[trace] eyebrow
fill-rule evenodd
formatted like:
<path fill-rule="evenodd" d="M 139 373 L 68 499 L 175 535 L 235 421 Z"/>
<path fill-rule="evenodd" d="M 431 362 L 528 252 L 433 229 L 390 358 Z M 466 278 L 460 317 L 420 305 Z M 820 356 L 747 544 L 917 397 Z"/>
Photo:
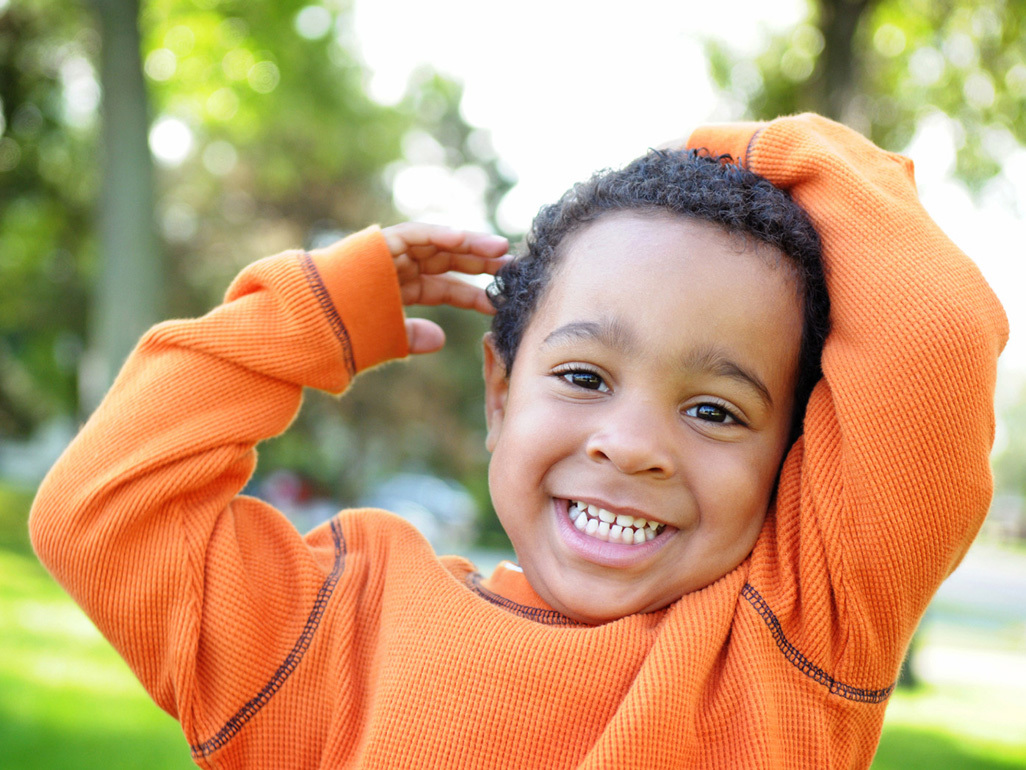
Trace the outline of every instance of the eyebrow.
<path fill-rule="evenodd" d="M 547 348 L 570 341 L 596 341 L 606 346 L 622 352 L 631 352 L 636 346 L 634 335 L 626 325 L 615 319 L 609 318 L 603 318 L 600 322 L 584 321 L 571 322 L 557 328 L 546 337 L 542 344 L 542 348 Z"/>
<path fill-rule="evenodd" d="M 553 331 L 543 340 L 542 347 L 547 348 L 563 343 L 574 341 L 595 341 L 624 353 L 630 353 L 636 346 L 636 340 L 629 327 L 615 319 L 605 318 L 600 321 L 575 321 L 559 327 Z M 700 370 L 733 380 L 754 390 L 760 399 L 770 408 L 774 404 L 769 389 L 758 375 L 732 358 L 725 350 L 710 345 L 688 353 L 680 363 L 683 370 Z"/>
<path fill-rule="evenodd" d="M 722 349 L 715 347 L 707 347 L 690 352 L 683 361 L 683 369 L 698 369 L 708 371 L 716 375 L 728 378 L 749 386 L 754 389 L 763 402 L 769 407 L 773 407 L 773 401 L 768 388 L 759 376 L 732 358 Z"/>

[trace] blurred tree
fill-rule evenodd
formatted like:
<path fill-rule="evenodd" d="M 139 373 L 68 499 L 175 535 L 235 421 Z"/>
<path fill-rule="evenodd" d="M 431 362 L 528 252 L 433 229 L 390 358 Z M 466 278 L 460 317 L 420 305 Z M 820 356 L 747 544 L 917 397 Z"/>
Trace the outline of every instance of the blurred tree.
<path fill-rule="evenodd" d="M 102 176 L 99 205 L 99 243 L 100 265 L 92 294 L 89 344 L 80 369 L 79 391 L 88 412 L 98 404 L 143 330 L 162 318 L 163 265 L 161 251 L 154 228 L 153 166 L 147 139 L 149 124 L 148 98 L 141 67 L 138 20 L 139 0 L 90 0 L 98 18 L 100 36 L 99 77 L 101 88 L 100 148 Z"/>
<path fill-rule="evenodd" d="M 95 114 L 99 96 L 92 64 L 98 53 L 98 39 L 83 7 L 54 0 L 27 0 L 13 5 L 0 4 L 0 434 L 25 437 L 38 422 L 68 409 L 76 400 L 78 359 L 84 343 L 89 274 L 93 268 L 96 242 L 91 217 L 97 179 L 94 160 Z"/>
<path fill-rule="evenodd" d="M 804 110 L 817 111 L 854 126 L 885 148 L 900 150 L 910 141 L 921 118 L 940 109 L 957 125 L 957 175 L 974 190 L 999 173 L 1002 160 L 1015 146 L 1026 144 L 1026 48 L 1023 44 L 1026 0 L 810 0 L 808 19 L 788 32 L 771 37 L 762 52 L 751 59 L 744 58 L 723 41 L 708 41 L 707 48 L 715 81 L 734 99 L 738 114 L 759 120 Z"/>
<path fill-rule="evenodd" d="M 348 0 L 281 0 L 271 5 L 222 0 L 97 0 L 70 4 L 56 0 L 27 0 L 13 5 L 0 4 L 0 432 L 25 436 L 46 418 L 90 409 L 78 401 L 92 376 L 101 391 L 111 370 L 102 360 L 118 363 L 149 322 L 163 315 L 195 315 L 216 304 L 232 276 L 248 261 L 286 248 L 315 245 L 375 222 L 396 221 L 390 186 L 411 136 L 430 136 L 443 153 L 438 162 L 454 177 L 470 180 L 484 202 L 485 219 L 492 221 L 501 195 L 511 187 L 483 132 L 466 124 L 460 113 L 461 87 L 429 70 L 415 73 L 406 97 L 395 106 L 377 104 L 365 94 L 365 71 L 354 51 Z M 445 353 L 367 377 L 341 402 L 313 395 L 290 434 L 265 446 L 260 469 L 284 466 L 300 472 L 326 493 L 353 503 L 370 483 L 400 469 L 414 468 L 467 481 L 487 511 L 478 346 L 488 320 L 437 310 L 451 340 Z M 100 365 L 82 366 L 85 348 L 107 338 Z M 148 146 L 157 160 L 153 182 Z M 123 187 L 112 184 L 120 168 Z"/>

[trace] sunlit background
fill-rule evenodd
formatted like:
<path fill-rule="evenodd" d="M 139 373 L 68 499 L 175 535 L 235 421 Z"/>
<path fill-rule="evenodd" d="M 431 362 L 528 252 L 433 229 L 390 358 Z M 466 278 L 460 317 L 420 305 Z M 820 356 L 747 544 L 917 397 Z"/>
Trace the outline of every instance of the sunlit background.
<path fill-rule="evenodd" d="M 709 4 L 647 0 L 617 4 L 539 0 L 500 4 L 469 0 L 279 0 L 273 3 L 212 0 L 0 0 L 0 747 L 2 767 L 191 767 L 179 727 L 150 704 L 123 664 L 32 559 L 23 524 L 34 487 L 106 388 L 130 347 L 147 326 L 163 317 L 199 314 L 216 302 L 236 271 L 248 262 L 281 249 L 321 244 L 373 222 L 387 223 L 413 218 L 522 236 L 536 210 L 597 169 L 620 164 L 704 122 L 756 118 L 809 109 L 832 115 L 915 161 L 922 202 L 952 238 L 979 264 L 1008 310 L 1013 332 L 998 375 L 995 503 L 978 543 L 939 594 L 916 638 L 903 686 L 893 695 L 876 767 L 1012 768 L 1026 766 L 1026 217 L 1026 0 L 790 0 Z M 249 490 L 274 502 L 304 530 L 346 505 L 379 504 L 411 517 L 440 550 L 468 553 L 485 571 L 510 551 L 486 496 L 479 344 L 486 321 L 438 310 L 450 340 L 443 354 L 372 372 L 340 402 L 311 394 L 292 431 L 262 447 L 260 469 Z"/>

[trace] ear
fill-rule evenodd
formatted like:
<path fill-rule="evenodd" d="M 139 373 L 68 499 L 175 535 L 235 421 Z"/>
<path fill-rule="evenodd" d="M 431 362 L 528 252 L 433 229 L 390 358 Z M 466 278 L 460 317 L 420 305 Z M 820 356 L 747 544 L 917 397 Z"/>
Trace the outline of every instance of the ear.
<path fill-rule="evenodd" d="M 487 428 L 486 447 L 489 452 L 494 451 L 503 422 L 509 388 L 509 383 L 505 366 L 495 347 L 493 334 L 489 331 L 483 337 L 485 401 L 486 421 Z"/>

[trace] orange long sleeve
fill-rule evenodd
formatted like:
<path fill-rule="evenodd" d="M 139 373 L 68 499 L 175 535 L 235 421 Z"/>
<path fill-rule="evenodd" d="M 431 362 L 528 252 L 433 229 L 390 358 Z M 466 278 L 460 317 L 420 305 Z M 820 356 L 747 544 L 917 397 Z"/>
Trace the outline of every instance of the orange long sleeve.
<path fill-rule="evenodd" d="M 380 511 L 347 511 L 303 538 L 269 505 L 238 495 L 255 466 L 255 444 L 285 429 L 299 407 L 304 385 L 340 392 L 357 372 L 406 352 L 396 280 L 383 239 L 372 229 L 312 256 L 292 252 L 251 265 L 234 283 L 223 305 L 201 319 L 162 323 L 143 338 L 110 393 L 42 485 L 29 522 L 38 554 L 127 660 L 156 701 L 179 719 L 198 765 L 212 768 L 459 767 L 478 768 L 865 767 L 875 751 L 884 709 L 904 648 L 931 595 L 965 551 L 988 508 L 996 358 L 1008 333 L 1004 315 L 979 273 L 920 209 L 908 163 L 824 119 L 801 115 L 767 124 L 703 128 L 690 143 L 735 156 L 797 197 L 823 236 L 834 324 L 824 355 L 824 378 L 812 396 L 804 434 L 785 461 L 778 500 L 749 559 L 720 580 L 662 610 L 593 627 L 579 626 L 543 605 L 513 569 L 484 580 L 461 558 L 436 558 L 423 538 L 401 519 Z"/>

